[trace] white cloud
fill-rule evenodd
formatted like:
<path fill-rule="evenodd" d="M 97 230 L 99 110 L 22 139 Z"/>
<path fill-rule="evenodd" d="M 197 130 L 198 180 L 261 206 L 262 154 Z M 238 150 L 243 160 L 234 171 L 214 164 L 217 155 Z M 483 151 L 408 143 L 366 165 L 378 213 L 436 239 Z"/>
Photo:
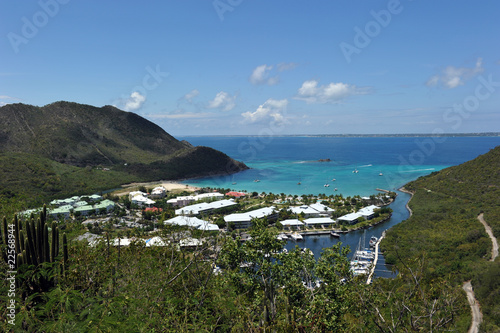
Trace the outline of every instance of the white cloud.
<path fill-rule="evenodd" d="M 156 114 L 150 114 L 146 115 L 147 118 L 156 119 L 192 119 L 207 118 L 213 116 L 213 114 L 211 113 L 200 113 L 190 112 L 187 112 L 183 113 L 178 113 Z"/>
<path fill-rule="evenodd" d="M 271 118 L 277 123 L 281 123 L 285 122 L 285 118 L 283 114 L 286 110 L 288 103 L 288 99 L 277 100 L 273 99 L 269 99 L 261 105 L 253 112 L 246 112 L 241 114 L 246 122 L 253 123 L 270 118 Z"/>
<path fill-rule="evenodd" d="M 359 88 L 354 85 L 350 85 L 342 82 L 336 83 L 330 83 L 327 85 L 318 86 L 318 81 L 314 80 L 309 80 L 304 82 L 299 89 L 295 99 L 306 101 L 308 103 L 337 103 L 348 97 L 355 95 L 361 95 L 369 93 L 369 88 Z"/>
<path fill-rule="evenodd" d="M 13 97 L 5 95 L 0 95 L 0 106 L 2 106 L 13 103 L 20 101 L 20 99 Z"/>
<path fill-rule="evenodd" d="M 200 92 L 196 89 L 193 89 L 193 90 L 186 94 L 183 98 L 189 102 L 192 102 L 192 99 L 198 96 Z"/>
<path fill-rule="evenodd" d="M 478 58 L 474 68 L 447 66 L 440 75 L 435 75 L 430 78 L 426 83 L 427 86 L 435 86 L 440 83 L 447 88 L 452 89 L 465 84 L 465 80 L 466 81 L 470 79 L 483 72 L 485 70 L 482 66 L 482 58 Z"/>
<path fill-rule="evenodd" d="M 217 108 L 222 110 L 223 111 L 229 111 L 233 109 L 236 105 L 235 100 L 236 100 L 236 96 L 231 96 L 229 93 L 222 91 L 217 94 L 213 100 L 209 101 L 208 106 L 208 108 Z"/>
<path fill-rule="evenodd" d="M 289 63 L 280 63 L 276 66 L 278 71 L 281 72 L 283 71 L 295 69 L 298 65 L 299 64 L 291 62 Z"/>
<path fill-rule="evenodd" d="M 136 91 L 131 93 L 130 97 L 129 97 L 124 101 L 124 105 L 123 109 L 126 111 L 134 111 L 140 108 L 146 100 L 146 97 L 140 94 L 140 93 Z"/>
<path fill-rule="evenodd" d="M 273 66 L 268 66 L 266 64 L 258 66 L 253 70 L 253 71 L 249 79 L 249 81 L 253 84 L 257 85 L 264 84 L 273 85 L 278 83 L 279 81 L 279 76 L 277 76 L 269 77 L 269 73 L 273 68 Z"/>

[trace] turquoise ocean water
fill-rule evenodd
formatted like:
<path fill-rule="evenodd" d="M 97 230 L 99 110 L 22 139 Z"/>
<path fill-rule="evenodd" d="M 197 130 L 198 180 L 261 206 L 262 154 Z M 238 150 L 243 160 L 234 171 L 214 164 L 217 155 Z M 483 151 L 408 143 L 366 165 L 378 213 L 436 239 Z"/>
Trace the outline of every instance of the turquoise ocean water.
<path fill-rule="evenodd" d="M 367 240 L 372 236 L 380 237 L 383 231 L 408 218 L 409 214 L 404 206 L 411 196 L 396 190 L 406 183 L 419 177 L 444 168 L 460 164 L 487 152 L 500 144 L 500 137 L 480 137 L 443 137 L 439 138 L 423 137 L 253 137 L 179 137 L 197 146 L 201 145 L 215 148 L 248 165 L 251 169 L 234 175 L 188 180 L 184 182 L 190 185 L 229 188 L 239 191 L 296 194 L 341 194 L 345 196 L 377 194 L 376 188 L 398 191 L 397 199 L 389 206 L 393 209 L 393 215 L 389 221 L 366 230 L 341 235 L 341 239 L 335 239 L 328 236 L 307 236 L 300 242 L 289 241 L 285 248 L 290 249 L 297 245 L 302 248 L 310 248 L 317 258 L 323 249 L 339 242 L 355 249 L 364 232 Z M 390 268 L 385 266 L 383 256 L 381 256 L 375 272 L 376 276 L 391 277 Z M 330 159 L 330 162 L 317 162 L 321 159 Z"/>
<path fill-rule="evenodd" d="M 500 137 L 447 137 L 437 138 L 415 137 L 233 137 L 181 137 L 194 145 L 203 145 L 217 149 L 247 164 L 251 169 L 234 175 L 190 180 L 185 182 L 191 185 L 230 188 L 236 190 L 293 194 L 320 194 L 318 193 L 368 196 L 377 193 L 376 188 L 395 190 L 406 183 L 419 177 L 452 165 L 457 165 L 486 152 L 500 144 Z M 321 159 L 330 159 L 330 162 L 317 162 Z"/>

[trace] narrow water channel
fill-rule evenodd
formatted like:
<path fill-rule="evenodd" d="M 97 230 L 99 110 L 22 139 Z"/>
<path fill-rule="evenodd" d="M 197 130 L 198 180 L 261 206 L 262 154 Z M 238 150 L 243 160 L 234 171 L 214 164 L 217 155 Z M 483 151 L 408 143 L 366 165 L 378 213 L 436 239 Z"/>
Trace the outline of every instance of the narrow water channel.
<path fill-rule="evenodd" d="M 371 236 L 380 237 L 384 231 L 405 220 L 409 217 L 409 213 L 405 206 L 410 198 L 409 194 L 403 192 L 397 191 L 398 194 L 394 202 L 389 205 L 393 212 L 391 218 L 387 221 L 370 228 L 362 230 L 354 231 L 345 234 L 341 234 L 340 238 L 336 238 L 326 235 L 303 236 L 303 240 L 297 241 L 289 240 L 285 247 L 288 251 L 292 249 L 297 245 L 301 248 L 307 248 L 313 251 L 316 258 L 318 258 L 324 248 L 330 247 L 341 241 L 343 246 L 349 246 L 351 250 L 351 256 L 357 247 L 360 240 L 364 237 L 366 241 L 365 247 L 368 247 L 368 242 Z M 375 277 L 393 277 L 396 275 L 391 272 L 391 267 L 385 265 L 385 260 L 383 256 L 379 254 L 379 259 L 375 271 Z"/>

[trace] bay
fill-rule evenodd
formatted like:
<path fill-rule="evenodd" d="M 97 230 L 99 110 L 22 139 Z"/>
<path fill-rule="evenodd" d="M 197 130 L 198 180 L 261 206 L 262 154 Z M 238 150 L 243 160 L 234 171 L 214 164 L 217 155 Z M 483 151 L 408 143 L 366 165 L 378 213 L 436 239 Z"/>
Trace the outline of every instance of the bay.
<path fill-rule="evenodd" d="M 323 249 L 339 242 L 354 251 L 363 236 L 368 241 L 371 236 L 380 237 L 384 231 L 408 218 L 409 213 L 405 206 L 411 195 L 396 190 L 405 184 L 420 177 L 445 168 L 463 163 L 489 151 L 500 144 L 500 137 L 477 136 L 437 137 L 322 137 L 299 136 L 283 137 L 257 137 L 195 136 L 177 138 L 187 141 L 196 146 L 203 145 L 219 150 L 234 158 L 247 164 L 251 169 L 229 176 L 210 177 L 186 180 L 186 184 L 202 187 L 217 187 L 250 192 L 300 195 L 341 194 L 345 197 L 357 195 L 368 196 L 378 193 L 377 188 L 394 191 L 399 194 L 396 199 L 390 206 L 393 210 L 392 217 L 388 221 L 368 229 L 342 234 L 339 239 L 325 235 L 317 236 L 305 236 L 303 241 L 289 241 L 285 247 L 289 250 L 297 246 L 311 249 L 316 257 L 319 257 Z M 377 277 L 393 277 L 390 267 L 384 265 L 384 259 L 382 255 L 375 271 Z M 318 162 L 329 158 L 330 162 Z"/>

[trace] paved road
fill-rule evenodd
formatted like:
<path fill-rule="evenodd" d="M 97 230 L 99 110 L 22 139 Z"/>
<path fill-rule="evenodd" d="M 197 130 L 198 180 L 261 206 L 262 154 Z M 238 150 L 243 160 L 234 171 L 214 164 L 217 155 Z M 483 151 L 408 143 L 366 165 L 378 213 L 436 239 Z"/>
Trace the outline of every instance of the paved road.
<path fill-rule="evenodd" d="M 493 246 L 492 247 L 492 256 L 490 260 L 491 261 L 495 261 L 496 257 L 498 257 L 499 251 L 498 243 L 496 238 L 493 233 L 491 228 L 486 222 L 484 219 L 483 213 L 481 213 L 478 217 L 478 219 L 483 225 L 492 242 Z"/>
<path fill-rule="evenodd" d="M 475 298 L 471 283 L 472 282 L 468 281 L 463 284 L 463 288 L 467 295 L 467 298 L 469 303 L 471 307 L 472 315 L 472 322 L 470 327 L 468 333 L 478 333 L 479 331 L 479 325 L 481 324 L 482 320 L 482 314 L 478 304 Z"/>

